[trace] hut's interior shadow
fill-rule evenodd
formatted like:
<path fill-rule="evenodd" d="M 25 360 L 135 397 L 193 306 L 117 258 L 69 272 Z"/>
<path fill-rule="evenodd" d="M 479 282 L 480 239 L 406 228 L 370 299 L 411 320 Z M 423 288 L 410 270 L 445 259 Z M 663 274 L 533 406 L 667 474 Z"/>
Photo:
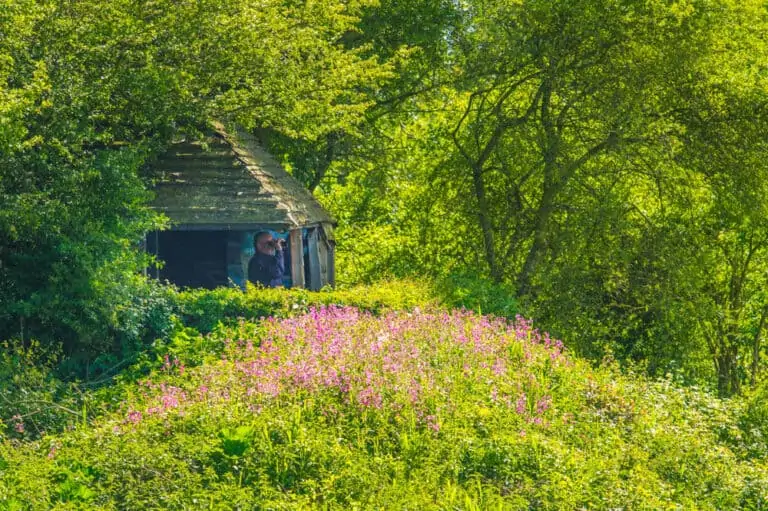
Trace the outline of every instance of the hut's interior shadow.
<path fill-rule="evenodd" d="M 228 285 L 226 253 L 228 232 L 224 231 L 163 231 L 158 233 L 158 256 L 165 264 L 160 270 L 159 276 L 161 280 L 167 280 L 179 286 L 211 289 Z"/>

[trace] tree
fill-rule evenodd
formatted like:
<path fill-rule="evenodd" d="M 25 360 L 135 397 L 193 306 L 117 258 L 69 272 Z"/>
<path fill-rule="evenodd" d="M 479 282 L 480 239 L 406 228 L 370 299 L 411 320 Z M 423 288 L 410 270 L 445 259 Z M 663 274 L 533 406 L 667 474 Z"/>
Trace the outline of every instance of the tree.
<path fill-rule="evenodd" d="M 342 37 L 355 29 L 366 2 L 342 3 L 324 0 L 303 6 L 281 1 L 160 1 L 119 0 L 107 3 L 88 0 L 80 2 L 11 0 L 0 15 L 0 127 L 0 301 L 0 337 L 32 335 L 51 342 L 63 341 L 68 353 L 84 348 L 97 352 L 109 349 L 121 316 L 134 298 L 125 284 L 144 263 L 137 246 L 146 231 L 163 223 L 145 207 L 149 196 L 140 168 L 181 129 L 194 133 L 212 118 L 238 122 L 249 128 L 266 126 L 291 134 L 317 138 L 355 125 L 371 104 L 367 91 L 391 75 L 389 64 L 366 53 L 367 48 L 345 48 Z"/>
<path fill-rule="evenodd" d="M 435 273 L 462 268 L 515 284 L 530 313 L 584 354 L 600 358 L 610 350 L 619 358 L 646 364 L 651 374 L 680 371 L 692 382 L 743 379 L 746 347 L 760 351 L 762 255 L 761 196 L 765 94 L 765 45 L 753 27 L 764 26 L 766 15 L 759 2 L 611 2 L 598 0 L 563 2 L 477 0 L 459 5 L 440 45 L 431 46 L 441 66 L 425 87 L 403 80 L 400 107 L 375 120 L 382 136 L 356 142 L 331 165 L 331 175 L 344 177 L 339 188 L 329 187 L 330 205 L 345 212 L 368 206 L 383 231 L 400 239 L 428 241 L 399 253 Z M 755 191 L 755 196 L 733 195 L 733 188 Z M 737 390 L 738 384 L 720 385 L 723 395 Z M 731 328 L 715 318 L 739 317 Z M 717 341 L 707 344 L 705 330 Z"/>

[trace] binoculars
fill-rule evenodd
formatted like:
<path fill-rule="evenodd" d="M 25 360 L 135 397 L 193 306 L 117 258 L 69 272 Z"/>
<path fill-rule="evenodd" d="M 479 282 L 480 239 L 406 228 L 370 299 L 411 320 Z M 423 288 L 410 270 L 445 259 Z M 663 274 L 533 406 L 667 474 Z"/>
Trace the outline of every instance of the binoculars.
<path fill-rule="evenodd" d="M 276 249 L 279 248 L 283 248 L 285 245 L 285 240 L 283 239 L 278 238 L 270 241 L 267 244 L 268 247 Z"/>

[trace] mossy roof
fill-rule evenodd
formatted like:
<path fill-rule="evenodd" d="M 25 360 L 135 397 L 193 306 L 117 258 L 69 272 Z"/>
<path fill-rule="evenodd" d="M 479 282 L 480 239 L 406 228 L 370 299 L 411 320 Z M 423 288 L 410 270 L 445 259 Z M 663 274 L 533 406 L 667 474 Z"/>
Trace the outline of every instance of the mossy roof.
<path fill-rule="evenodd" d="M 153 172 L 157 177 L 152 207 L 168 216 L 176 229 L 214 229 L 269 228 L 279 230 L 287 230 L 319 224 L 336 224 L 332 218 L 302 184 L 295 179 L 261 147 L 255 137 L 242 131 L 228 132 L 217 122 L 204 140 L 176 142 L 153 165 Z"/>

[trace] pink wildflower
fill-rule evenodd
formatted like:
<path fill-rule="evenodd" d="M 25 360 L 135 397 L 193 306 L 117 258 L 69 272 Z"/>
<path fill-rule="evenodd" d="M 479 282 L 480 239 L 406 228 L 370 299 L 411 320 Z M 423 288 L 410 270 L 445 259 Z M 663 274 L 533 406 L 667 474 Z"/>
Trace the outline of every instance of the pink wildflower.
<path fill-rule="evenodd" d="M 23 434 L 25 430 L 25 427 L 21 416 L 17 414 L 11 417 L 11 420 L 15 422 L 14 426 L 14 430 L 19 434 Z"/>
<path fill-rule="evenodd" d="M 516 403 L 516 412 L 521 415 L 525 413 L 527 401 L 526 394 L 522 393 L 518 399 Z"/>
<path fill-rule="evenodd" d="M 377 392 L 370 387 L 367 387 L 361 391 L 358 395 L 358 402 L 363 405 L 375 408 L 381 408 L 382 404 L 382 398 L 381 394 Z"/>
<path fill-rule="evenodd" d="M 503 376 L 506 372 L 506 363 L 501 358 L 497 358 L 492 367 L 492 369 L 493 373 L 497 376 Z"/>
<path fill-rule="evenodd" d="M 538 400 L 536 407 L 536 413 L 541 414 L 548 410 L 550 406 L 551 402 L 551 398 L 548 396 L 544 396 Z"/>

